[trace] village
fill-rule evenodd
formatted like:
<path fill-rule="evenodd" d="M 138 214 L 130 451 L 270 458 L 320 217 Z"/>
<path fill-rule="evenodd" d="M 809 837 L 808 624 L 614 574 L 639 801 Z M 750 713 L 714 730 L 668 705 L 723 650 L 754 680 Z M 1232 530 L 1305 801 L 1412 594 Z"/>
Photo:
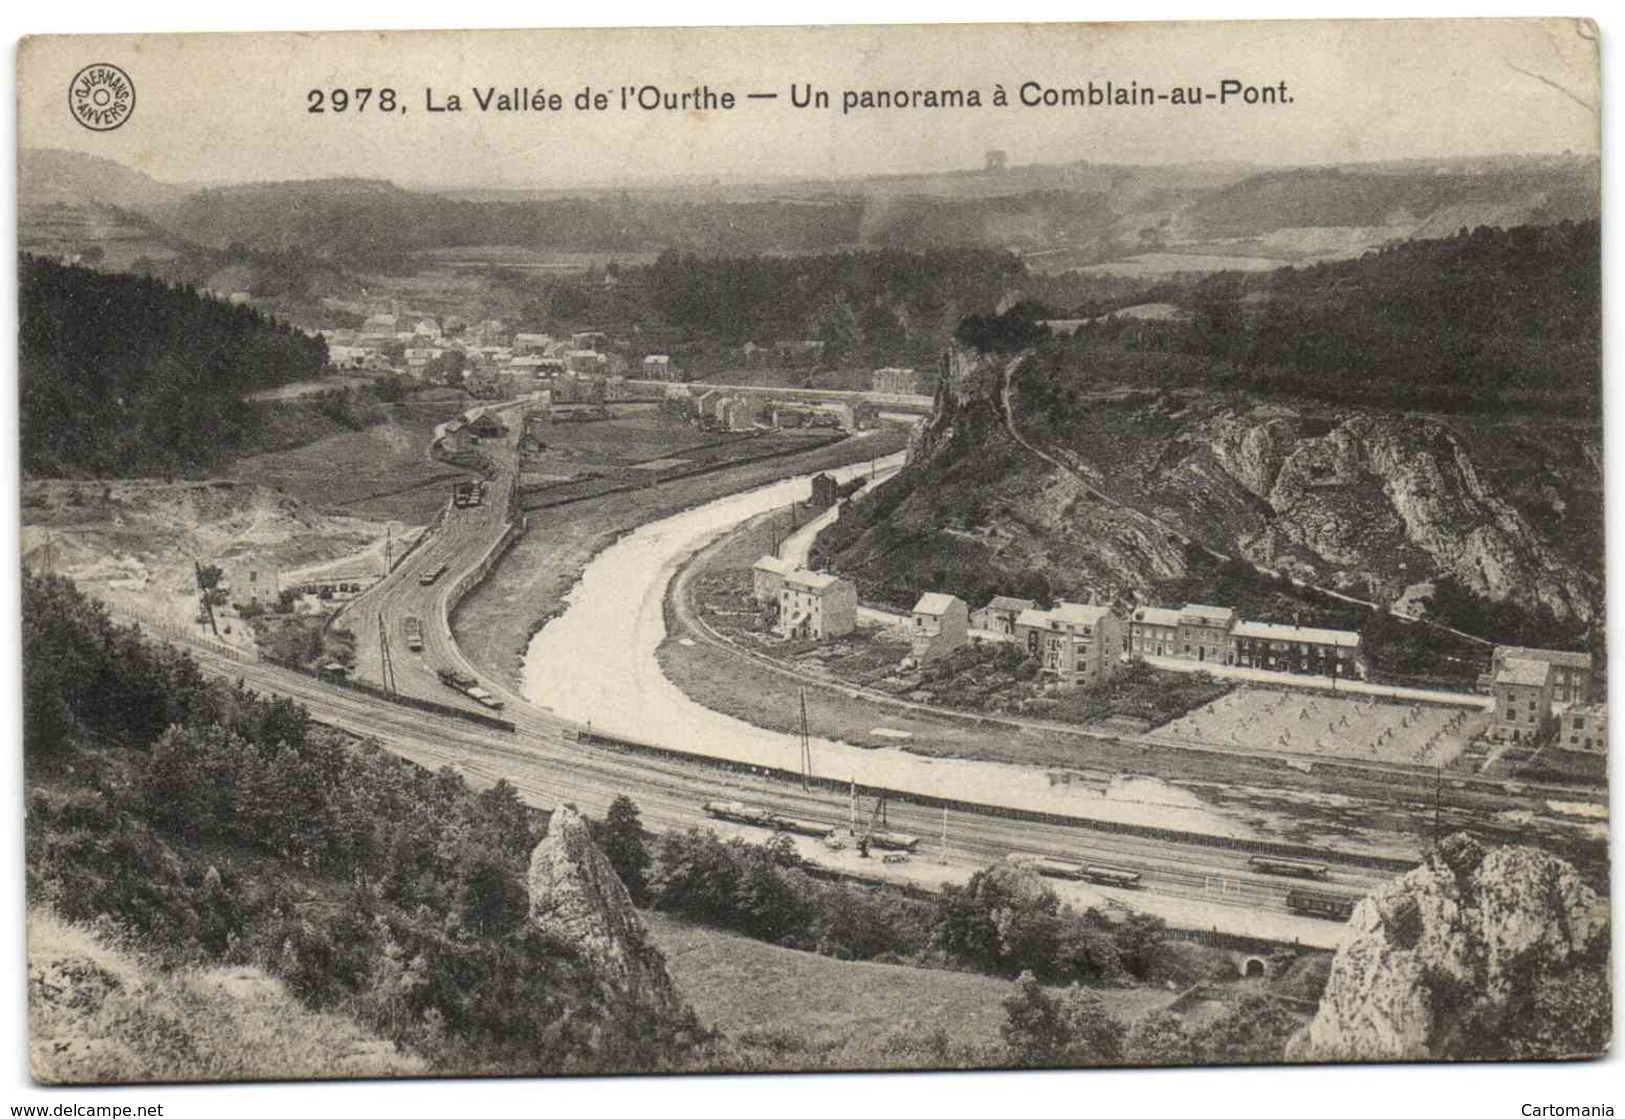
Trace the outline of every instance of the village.
<path fill-rule="evenodd" d="M 1552 753 L 1600 760 L 1606 753 L 1607 704 L 1592 701 L 1593 671 L 1589 653 L 1495 645 L 1475 692 L 1427 691 L 1373 683 L 1357 632 L 1243 619 L 1228 606 L 1192 603 L 1176 607 L 1058 601 L 1046 608 L 1035 600 L 999 595 L 976 608 L 953 594 L 925 591 L 907 615 L 861 602 L 855 584 L 830 572 L 806 570 L 768 553 L 750 567 L 750 592 L 773 638 L 751 635 L 771 653 L 773 640 L 799 663 L 883 687 L 896 681 L 911 699 L 1002 713 L 1067 715 L 1202 748 L 1308 754 L 1328 758 L 1499 771 Z M 1210 678 L 1217 694 L 1178 688 L 1178 676 Z M 1110 703 L 1114 682 L 1117 694 L 1139 692 L 1130 703 Z M 1145 702 L 1143 692 L 1160 687 L 1167 702 Z M 862 653 L 835 649 L 843 639 L 855 640 Z M 1584 773 L 1590 766 L 1562 767 L 1563 772 Z"/>

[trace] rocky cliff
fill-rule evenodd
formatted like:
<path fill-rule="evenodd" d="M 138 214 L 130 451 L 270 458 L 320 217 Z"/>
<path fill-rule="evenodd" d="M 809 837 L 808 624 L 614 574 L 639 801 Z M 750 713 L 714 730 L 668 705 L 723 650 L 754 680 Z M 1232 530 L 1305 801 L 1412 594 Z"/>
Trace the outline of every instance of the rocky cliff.
<path fill-rule="evenodd" d="M 547 835 L 533 850 L 528 873 L 529 919 L 537 930 L 571 947 L 594 975 L 606 1008 L 618 1008 L 623 1013 L 648 1016 L 652 1020 L 677 1020 L 688 1014 L 658 949 L 652 944 L 626 890 L 608 860 L 592 841 L 586 820 L 573 805 L 563 805 L 553 813 Z"/>
<path fill-rule="evenodd" d="M 1444 575 L 1487 600 L 1550 610 L 1556 619 L 1584 624 L 1599 616 L 1602 601 L 1600 433 L 1580 423 L 1431 416 L 1200 393 L 1073 392 L 1041 400 L 1024 388 L 1029 370 L 1013 369 L 1007 413 L 1000 398 L 1009 358 L 950 353 L 935 413 L 917 436 L 908 468 L 866 511 L 860 504 L 824 545 L 835 566 L 882 593 L 890 582 L 974 595 L 1022 588 L 1076 598 L 1153 598 L 1157 582 L 1187 573 L 1187 540 L 1359 598 L 1392 604 Z M 945 585 L 924 586 L 935 573 Z"/>
<path fill-rule="evenodd" d="M 1583 883 L 1573 867 L 1537 848 L 1504 847 L 1488 851 L 1464 834 L 1448 837 L 1420 866 L 1360 903 L 1351 919 L 1347 938 L 1336 955 L 1316 1017 L 1289 1047 L 1288 1058 L 1317 1061 L 1584 1057 L 1602 1053 L 1610 1042 L 1609 904 Z"/>

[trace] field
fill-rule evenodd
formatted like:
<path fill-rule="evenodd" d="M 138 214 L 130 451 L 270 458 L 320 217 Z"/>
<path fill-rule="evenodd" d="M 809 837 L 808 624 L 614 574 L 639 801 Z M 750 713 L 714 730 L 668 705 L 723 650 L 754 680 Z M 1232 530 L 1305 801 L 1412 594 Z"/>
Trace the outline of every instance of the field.
<path fill-rule="evenodd" d="M 973 1054 L 992 1055 L 1003 1049 L 998 1030 L 1005 1017 L 1001 1002 L 1014 989 L 1011 982 L 986 976 L 879 963 L 842 961 L 688 924 L 669 916 L 646 912 L 642 916 L 667 959 L 671 974 L 705 1023 L 723 1031 L 766 1067 L 865 1068 L 958 1065 Z M 1108 989 L 1097 990 L 1113 1014 L 1128 1022 L 1173 1000 L 1173 994 L 1158 988 Z"/>
<path fill-rule="evenodd" d="M 1390 703 L 1372 698 L 1343 698 L 1250 688 L 1241 688 L 1161 728 L 1157 735 L 1219 750 L 1266 750 L 1343 759 L 1429 766 L 1450 766 L 1485 725 L 1486 715 L 1464 709 Z"/>
<path fill-rule="evenodd" d="M 450 482 L 467 474 L 428 457 L 433 427 L 458 413 L 460 402 L 390 405 L 388 421 L 359 431 L 343 432 L 294 449 L 257 455 L 235 462 L 227 476 L 276 488 L 318 509 L 341 510 L 355 515 L 420 525 L 430 522 L 449 494 Z"/>

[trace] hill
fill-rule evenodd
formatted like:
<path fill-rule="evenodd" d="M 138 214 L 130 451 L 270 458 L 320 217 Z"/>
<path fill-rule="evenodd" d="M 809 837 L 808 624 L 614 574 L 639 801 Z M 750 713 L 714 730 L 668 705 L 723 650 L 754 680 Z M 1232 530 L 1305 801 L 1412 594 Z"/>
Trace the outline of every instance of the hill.
<path fill-rule="evenodd" d="M 110 945 L 86 927 L 65 922 L 47 909 L 31 909 L 27 919 L 30 1065 L 34 1078 L 48 1084 L 87 1084 L 419 1076 L 428 1075 L 426 1063 L 347 1018 L 310 1009 L 291 996 L 281 981 L 254 966 L 188 967 L 168 971 L 127 950 Z"/>
<path fill-rule="evenodd" d="M 24 256 L 19 277 L 21 467 L 26 474 L 126 476 L 198 472 L 252 442 L 263 417 L 242 399 L 250 392 L 320 375 L 326 364 L 326 344 L 254 311 L 148 278 L 103 273 Z"/>
<path fill-rule="evenodd" d="M 1135 275 L 1347 258 L 1396 241 L 1445 235 L 1463 227 L 1541 224 L 1597 218 L 1599 167 L 1595 158 L 1551 157 L 1419 161 L 1306 168 L 1219 164 L 1140 166 L 1077 162 L 839 180 L 644 182 L 548 191 L 407 189 L 378 179 L 334 179 L 189 188 L 158 183 L 139 172 L 75 153 L 25 150 L 19 156 L 23 243 L 37 243 L 55 205 L 141 217 L 179 242 L 219 251 L 238 244 L 265 253 L 297 249 L 343 265 L 401 268 L 409 255 L 476 245 L 566 252 L 656 253 L 667 249 L 707 255 L 798 254 L 853 248 L 975 247 L 1019 252 L 1035 272 L 1093 268 Z"/>
<path fill-rule="evenodd" d="M 1364 629 L 1380 620 L 1365 607 L 1262 582 L 1214 559 L 1214 552 L 1384 606 L 1407 596 L 1482 638 L 1564 648 L 1599 635 L 1602 609 L 1601 432 L 1593 416 L 1598 399 L 1594 226 L 1479 232 L 1449 241 L 1403 246 L 1363 260 L 1296 270 L 1247 285 L 1205 283 L 1164 292 L 1192 309 L 1188 319 L 1105 319 L 1067 339 L 1005 330 L 1032 347 L 1016 353 L 952 351 L 935 413 L 915 441 L 907 468 L 821 534 L 817 551 L 833 569 L 857 581 L 865 597 L 908 607 L 922 590 L 950 591 L 977 605 L 998 592 L 1040 599 L 1245 603 L 1258 619 Z M 1277 366 L 1265 353 L 1320 354 Z M 1430 400 L 1476 412 L 1420 410 Z"/>

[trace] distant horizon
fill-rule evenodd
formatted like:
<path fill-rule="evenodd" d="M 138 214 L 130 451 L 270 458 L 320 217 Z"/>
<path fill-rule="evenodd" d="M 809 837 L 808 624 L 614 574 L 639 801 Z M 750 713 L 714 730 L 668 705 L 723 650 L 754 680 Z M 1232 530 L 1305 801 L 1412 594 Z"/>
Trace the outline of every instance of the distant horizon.
<path fill-rule="evenodd" d="M 163 179 L 109 156 L 74 148 L 35 146 L 19 148 L 19 157 L 31 152 L 61 154 L 111 162 L 162 187 L 195 191 L 287 185 L 353 182 L 381 182 L 412 193 L 540 194 L 585 191 L 689 189 L 815 184 L 857 184 L 955 176 L 990 176 L 1023 170 L 1086 167 L 1122 169 L 1171 169 L 1184 168 L 1243 169 L 1252 174 L 1405 165 L 1567 160 L 1600 163 L 1600 153 L 1548 150 L 1281 163 L 1238 159 L 1190 159 L 1133 161 L 1077 159 L 1012 163 L 997 171 L 971 166 L 944 167 L 936 170 L 882 171 L 826 177 L 789 174 L 754 176 L 743 172 L 707 176 L 699 172 L 653 173 L 617 181 L 586 181 L 558 186 L 482 185 L 478 183 L 404 179 L 381 175 L 333 174 L 299 178 L 225 179 Z"/>

